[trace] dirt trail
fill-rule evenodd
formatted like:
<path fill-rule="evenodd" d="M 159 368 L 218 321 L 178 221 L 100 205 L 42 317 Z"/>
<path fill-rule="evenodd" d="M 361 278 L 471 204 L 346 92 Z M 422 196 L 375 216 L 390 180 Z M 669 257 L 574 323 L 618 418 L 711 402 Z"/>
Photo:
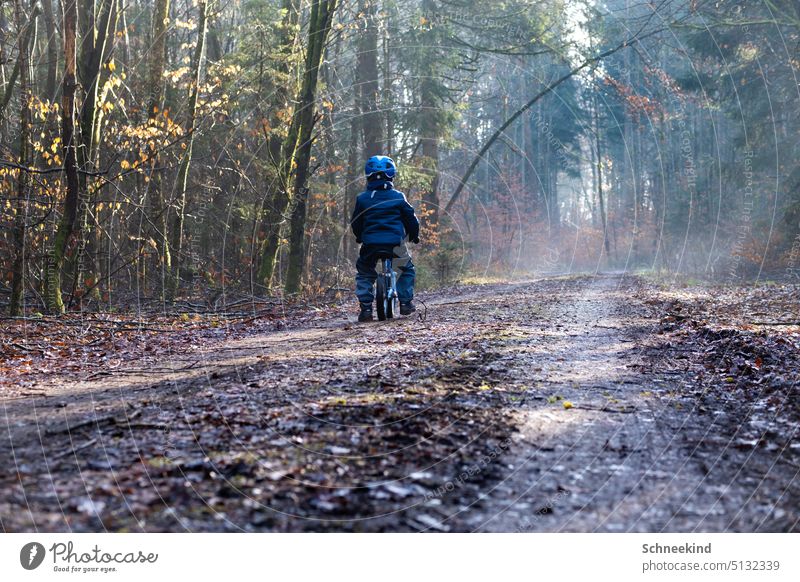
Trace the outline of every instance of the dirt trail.
<path fill-rule="evenodd" d="M 520 374 L 533 367 L 542 368 L 535 376 L 540 391 L 575 404 L 567 413 L 543 406 L 525 407 L 515 415 L 519 433 L 508 459 L 514 468 L 491 492 L 485 510 L 470 517 L 469 522 L 475 529 L 495 531 L 723 531 L 763 525 L 761 521 L 745 523 L 742 508 L 759 490 L 758 481 L 720 470 L 709 473 L 714 457 L 699 453 L 691 443 L 706 440 L 714 431 L 713 420 L 692 401 L 683 406 L 679 400 L 662 396 L 682 392 L 681 379 L 673 374 L 648 375 L 635 371 L 642 358 L 633 349 L 648 322 L 630 308 L 631 289 L 618 278 L 595 278 L 579 292 L 552 306 L 548 319 L 559 324 L 527 335 L 524 341 L 532 346 L 546 346 L 547 357 L 521 356 L 514 363 Z M 745 468 L 746 454 L 724 464 Z M 770 505 L 761 506 L 763 520 L 769 518 Z"/>
<path fill-rule="evenodd" d="M 0 442 L 0 463 L 12 469 L 0 478 L 0 526 L 7 531 L 549 531 L 796 530 L 798 491 L 796 448 L 744 448 L 732 446 L 731 427 L 742 420 L 708 409 L 688 371 L 681 373 L 655 362 L 646 348 L 658 344 L 659 309 L 639 280 L 620 276 L 555 278 L 505 285 L 493 285 L 427 298 L 427 316 L 361 326 L 338 311 L 304 327 L 205 345 L 166 356 L 158 367 L 128 366 L 127 371 L 41 386 L 42 397 L 1 400 L 4 429 Z"/>

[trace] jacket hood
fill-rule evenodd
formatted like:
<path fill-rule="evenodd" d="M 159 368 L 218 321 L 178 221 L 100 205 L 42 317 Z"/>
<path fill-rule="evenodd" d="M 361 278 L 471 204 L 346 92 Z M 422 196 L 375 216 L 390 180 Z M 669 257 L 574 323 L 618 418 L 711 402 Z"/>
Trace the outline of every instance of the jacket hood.
<path fill-rule="evenodd" d="M 393 189 L 393 185 L 392 181 L 386 180 L 372 180 L 367 183 L 367 190 L 386 190 Z"/>

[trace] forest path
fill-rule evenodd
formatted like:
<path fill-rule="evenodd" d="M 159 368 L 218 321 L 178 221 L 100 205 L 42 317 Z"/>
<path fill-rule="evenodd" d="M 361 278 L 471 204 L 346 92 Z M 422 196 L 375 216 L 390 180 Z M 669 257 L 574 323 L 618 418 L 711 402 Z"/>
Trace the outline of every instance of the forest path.
<path fill-rule="evenodd" d="M 111 374 L 43 384 L 41 397 L 0 399 L 5 430 L 0 438 L 0 463 L 10 469 L 0 480 L 0 527 L 5 530 L 76 531 L 613 531 L 793 529 L 792 513 L 798 497 L 797 465 L 785 462 L 772 450 L 734 446 L 742 419 L 707 409 L 689 373 L 654 363 L 647 347 L 659 345 L 659 302 L 638 278 L 612 275 L 591 277 L 556 277 L 429 296 L 425 315 L 359 326 L 352 315 L 333 310 L 303 327 L 199 345 L 164 355 L 157 366 L 133 363 Z"/>
<path fill-rule="evenodd" d="M 656 375 L 640 371 L 643 356 L 635 347 L 651 323 L 635 308 L 636 292 L 619 277 L 597 277 L 562 295 L 563 300 L 551 305 L 548 316 L 553 326 L 530 330 L 520 340 L 512 374 L 518 377 L 527 374 L 551 405 L 522 406 L 514 416 L 518 432 L 507 457 L 509 472 L 483 499 L 483 511 L 463 513 L 472 529 L 487 531 L 724 531 L 740 523 L 739 511 L 753 491 L 752 485 L 727 481 L 731 473 L 709 474 L 709 459 L 690 444 L 714 436 L 713 420 L 694 403 L 685 409 L 680 401 L 668 396 L 680 393 L 688 379 L 672 373 Z"/>

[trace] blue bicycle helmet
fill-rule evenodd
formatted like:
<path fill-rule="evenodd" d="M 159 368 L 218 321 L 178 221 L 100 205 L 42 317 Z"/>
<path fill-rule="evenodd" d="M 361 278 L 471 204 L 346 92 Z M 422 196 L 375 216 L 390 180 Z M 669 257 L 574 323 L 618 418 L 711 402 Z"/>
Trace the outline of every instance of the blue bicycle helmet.
<path fill-rule="evenodd" d="M 395 177 L 397 169 L 394 161 L 388 156 L 377 155 L 370 158 L 365 165 L 365 174 L 368 178 L 372 175 L 379 172 L 383 173 L 389 181 Z"/>

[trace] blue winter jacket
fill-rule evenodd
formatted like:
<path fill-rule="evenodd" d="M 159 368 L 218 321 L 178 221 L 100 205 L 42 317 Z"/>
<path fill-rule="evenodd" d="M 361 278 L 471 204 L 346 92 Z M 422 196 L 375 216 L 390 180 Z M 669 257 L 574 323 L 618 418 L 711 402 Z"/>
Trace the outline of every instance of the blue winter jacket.
<path fill-rule="evenodd" d="M 407 235 L 410 241 L 417 241 L 419 236 L 419 222 L 412 207 L 403 193 L 393 189 L 391 182 L 377 180 L 368 183 L 367 190 L 357 197 L 351 220 L 352 230 L 358 242 L 368 245 L 390 245 L 395 246 L 401 244 Z"/>

